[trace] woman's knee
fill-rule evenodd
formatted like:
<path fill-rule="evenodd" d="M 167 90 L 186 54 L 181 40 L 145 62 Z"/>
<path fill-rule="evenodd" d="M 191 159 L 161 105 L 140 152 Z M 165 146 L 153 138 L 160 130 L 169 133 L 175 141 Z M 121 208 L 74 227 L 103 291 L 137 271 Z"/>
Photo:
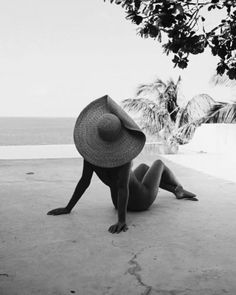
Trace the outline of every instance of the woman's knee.
<path fill-rule="evenodd" d="M 158 159 L 154 161 L 153 165 L 161 167 L 164 167 L 164 162 L 162 160 Z"/>
<path fill-rule="evenodd" d="M 149 167 L 147 164 L 143 163 L 142 163 L 137 167 L 140 169 L 146 170 L 150 168 Z"/>

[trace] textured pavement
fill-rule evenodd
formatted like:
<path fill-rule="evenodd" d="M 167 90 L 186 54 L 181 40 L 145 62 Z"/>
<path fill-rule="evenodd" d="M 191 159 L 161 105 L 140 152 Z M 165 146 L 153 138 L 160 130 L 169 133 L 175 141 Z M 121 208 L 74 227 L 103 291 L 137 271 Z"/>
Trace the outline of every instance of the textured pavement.
<path fill-rule="evenodd" d="M 81 159 L 53 159 L 49 160 L 0 160 L 0 198 L 1 202 L 0 213 L 0 295 L 31 295 L 35 294 L 52 295 L 78 294 L 83 295 L 124 295 L 154 294 L 167 295 L 209 295 L 236 294 L 236 257 L 235 253 L 236 237 L 236 183 L 207 175 L 164 160 L 171 167 L 185 187 L 198 195 L 199 202 L 176 200 L 172 194 L 161 190 L 154 205 L 147 212 L 128 213 L 128 222 L 129 230 L 125 233 L 111 235 L 107 230 L 116 220 L 116 212 L 113 208 L 108 189 L 94 175 L 91 185 L 70 215 L 58 216 L 46 216 L 47 211 L 65 205 L 69 200 L 81 173 Z M 148 155 L 144 152 L 136 160 L 134 166 L 141 162 L 150 163 L 157 158 L 154 153 Z"/>

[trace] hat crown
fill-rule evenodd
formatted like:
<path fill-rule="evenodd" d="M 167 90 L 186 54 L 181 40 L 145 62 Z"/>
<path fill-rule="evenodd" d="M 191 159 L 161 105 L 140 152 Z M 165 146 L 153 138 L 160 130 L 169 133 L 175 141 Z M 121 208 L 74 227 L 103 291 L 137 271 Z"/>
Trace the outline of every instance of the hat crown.
<path fill-rule="evenodd" d="M 116 115 L 107 113 L 108 114 L 104 114 L 100 119 L 97 126 L 99 136 L 105 141 L 113 141 L 118 137 L 121 130 L 121 122 L 119 118 Z"/>

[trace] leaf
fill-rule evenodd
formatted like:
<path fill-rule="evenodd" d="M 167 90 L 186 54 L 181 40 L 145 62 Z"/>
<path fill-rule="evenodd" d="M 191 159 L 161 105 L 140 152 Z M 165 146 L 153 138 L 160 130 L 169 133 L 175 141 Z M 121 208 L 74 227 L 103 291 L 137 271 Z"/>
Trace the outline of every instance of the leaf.
<path fill-rule="evenodd" d="M 231 80 L 236 79 L 236 67 L 233 67 L 231 68 L 227 71 L 227 76 L 228 74 L 229 79 L 233 79 Z"/>

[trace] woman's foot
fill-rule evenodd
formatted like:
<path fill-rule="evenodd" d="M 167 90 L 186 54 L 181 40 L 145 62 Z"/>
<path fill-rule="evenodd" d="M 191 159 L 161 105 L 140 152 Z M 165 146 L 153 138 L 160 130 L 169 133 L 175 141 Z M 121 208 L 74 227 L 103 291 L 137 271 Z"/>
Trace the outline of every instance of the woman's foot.
<path fill-rule="evenodd" d="M 188 191 L 184 190 L 182 186 L 178 186 L 175 188 L 175 192 L 174 193 L 177 199 L 186 199 L 194 201 L 198 201 L 198 198 L 197 200 L 196 195 Z"/>

